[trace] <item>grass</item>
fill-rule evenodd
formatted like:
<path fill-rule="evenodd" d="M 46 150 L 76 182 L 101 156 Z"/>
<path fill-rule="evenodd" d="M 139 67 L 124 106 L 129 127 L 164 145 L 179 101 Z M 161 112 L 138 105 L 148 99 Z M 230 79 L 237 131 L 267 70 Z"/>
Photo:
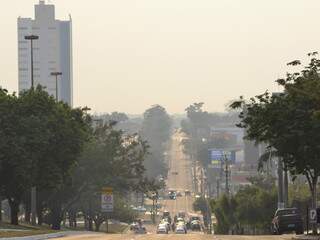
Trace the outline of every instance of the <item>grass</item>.
<path fill-rule="evenodd" d="M 22 237 L 29 236 L 39 235 L 52 233 L 56 233 L 59 231 L 49 230 L 26 230 L 24 231 L 0 231 L 0 238 L 18 237 Z"/>
<path fill-rule="evenodd" d="M 47 226 L 33 226 L 29 224 L 25 223 L 19 223 L 19 225 L 12 225 L 6 222 L 0 222 L 0 238 L 19 237 L 47 234 L 52 233 L 56 233 L 60 231 L 56 231 L 52 230 Z"/>

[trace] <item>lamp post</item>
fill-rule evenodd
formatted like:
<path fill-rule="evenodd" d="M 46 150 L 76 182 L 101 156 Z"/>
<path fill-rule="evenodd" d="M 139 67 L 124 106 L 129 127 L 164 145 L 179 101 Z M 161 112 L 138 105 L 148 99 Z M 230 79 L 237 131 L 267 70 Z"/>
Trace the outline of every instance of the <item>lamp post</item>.
<path fill-rule="evenodd" d="M 39 38 L 39 36 L 33 35 L 29 35 L 24 37 L 26 39 L 24 40 L 29 40 L 31 43 L 31 87 L 33 90 L 34 86 L 34 81 L 33 66 L 33 42 L 34 40 L 38 40 Z"/>
<path fill-rule="evenodd" d="M 34 73 L 33 64 L 33 41 L 39 39 L 39 36 L 35 35 L 28 35 L 24 37 L 25 40 L 29 40 L 31 44 L 31 89 L 34 89 L 34 76 L 33 71 Z M 32 225 L 36 225 L 36 188 L 34 185 L 31 189 L 31 209 L 32 217 L 31 222 L 32 220 Z"/>
<path fill-rule="evenodd" d="M 56 82 L 56 101 L 58 101 L 58 76 L 61 76 L 62 74 L 62 72 L 51 72 L 51 76 L 55 76 Z"/>

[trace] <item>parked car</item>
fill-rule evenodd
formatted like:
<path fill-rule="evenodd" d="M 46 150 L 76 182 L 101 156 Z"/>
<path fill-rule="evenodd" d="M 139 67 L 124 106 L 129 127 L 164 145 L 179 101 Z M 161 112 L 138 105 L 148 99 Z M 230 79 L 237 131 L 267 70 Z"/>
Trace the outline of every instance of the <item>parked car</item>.
<path fill-rule="evenodd" d="M 287 232 L 293 232 L 293 231 L 297 234 L 303 234 L 304 230 L 303 229 L 303 224 L 302 217 L 298 209 L 296 208 L 287 208 L 283 209 L 278 209 L 276 212 L 274 217 L 272 221 L 272 231 L 274 234 L 278 234 L 280 235 Z"/>
<path fill-rule="evenodd" d="M 179 211 L 177 217 L 179 217 L 185 219 L 186 217 L 186 213 L 183 211 Z"/>

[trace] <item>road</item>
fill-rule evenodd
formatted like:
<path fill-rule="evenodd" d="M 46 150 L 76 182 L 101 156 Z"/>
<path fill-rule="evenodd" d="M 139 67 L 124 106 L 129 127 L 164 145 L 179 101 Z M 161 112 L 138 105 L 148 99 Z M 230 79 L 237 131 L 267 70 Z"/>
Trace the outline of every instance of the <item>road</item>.
<path fill-rule="evenodd" d="M 92 234 L 88 235 L 74 236 L 63 238 L 55 238 L 62 240 L 84 240 L 88 239 L 93 240 L 168 240 L 166 239 L 173 240 L 229 240 L 291 240 L 292 236 L 288 235 L 278 236 L 218 236 L 199 234 L 175 235 L 176 234 L 166 235 L 160 235 L 152 234 L 144 235 L 122 234 L 124 235 L 117 234 L 111 235 Z"/>
<path fill-rule="evenodd" d="M 182 191 L 182 197 L 178 197 L 177 200 L 163 200 L 162 203 L 164 206 L 162 210 L 168 210 L 173 216 L 180 211 L 191 213 L 193 212 L 192 206 L 193 200 L 192 196 L 184 197 L 184 190 L 187 189 L 191 190 L 192 184 L 191 168 L 190 163 L 185 156 L 181 145 L 182 135 L 175 133 L 172 138 L 172 142 L 169 154 L 169 166 L 170 170 L 168 176 L 167 187 L 177 190 Z M 154 233 L 154 229 L 152 230 L 148 229 L 150 234 L 142 235 L 136 235 L 131 233 L 125 234 L 114 234 L 110 235 L 102 234 L 91 234 L 87 235 L 71 236 L 63 238 L 56 238 L 63 240 L 85 240 L 87 239 L 94 240 L 163 240 L 204 240 L 287 240 L 292 239 L 292 235 L 274 236 L 222 236 L 208 235 L 197 232 L 190 232 L 186 235 L 178 235 L 174 234 L 164 235 L 158 235 Z M 178 175 L 171 174 L 178 171 Z"/>
<path fill-rule="evenodd" d="M 169 170 L 167 182 L 167 188 L 176 190 L 181 192 L 182 196 L 177 198 L 176 200 L 171 200 L 167 199 L 162 202 L 163 206 L 163 210 L 166 210 L 170 212 L 172 216 L 176 215 L 180 211 L 188 213 L 193 213 L 192 205 L 193 201 L 193 196 L 185 196 L 184 193 L 185 189 L 191 190 L 192 186 L 192 182 L 191 167 L 190 163 L 184 155 L 183 150 L 181 143 L 182 137 L 179 133 L 175 133 L 172 138 L 171 147 L 169 154 Z"/>

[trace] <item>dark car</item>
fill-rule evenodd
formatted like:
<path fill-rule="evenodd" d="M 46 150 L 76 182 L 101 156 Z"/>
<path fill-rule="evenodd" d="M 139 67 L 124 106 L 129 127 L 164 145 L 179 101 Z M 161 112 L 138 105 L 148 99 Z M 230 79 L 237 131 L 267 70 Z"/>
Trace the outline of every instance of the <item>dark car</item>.
<path fill-rule="evenodd" d="M 192 231 L 201 231 L 201 224 L 199 220 L 194 220 L 190 223 L 190 227 Z"/>
<path fill-rule="evenodd" d="M 168 193 L 169 199 L 174 200 L 176 200 L 177 197 L 176 192 L 177 191 L 169 191 L 169 195 Z"/>
<path fill-rule="evenodd" d="M 298 209 L 296 208 L 287 208 L 283 209 L 278 209 L 276 212 L 274 217 L 272 221 L 272 232 L 275 234 L 280 234 L 278 235 L 288 232 L 293 232 L 293 231 L 297 234 L 303 234 L 304 230 L 303 229 L 303 222 L 302 217 Z"/>

